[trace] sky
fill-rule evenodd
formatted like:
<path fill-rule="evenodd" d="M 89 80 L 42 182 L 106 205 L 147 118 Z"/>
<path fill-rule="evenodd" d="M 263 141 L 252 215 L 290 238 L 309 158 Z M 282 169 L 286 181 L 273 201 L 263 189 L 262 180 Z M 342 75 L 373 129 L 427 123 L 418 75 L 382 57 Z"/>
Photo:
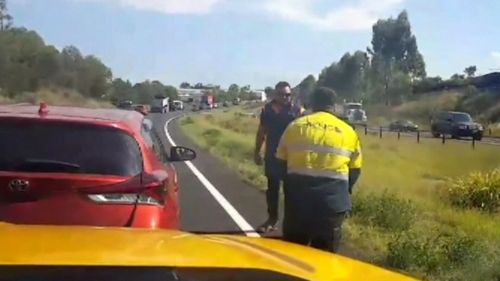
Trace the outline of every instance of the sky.
<path fill-rule="evenodd" d="M 477 65 L 480 75 L 500 68 L 500 1 L 496 0 L 324 0 L 44 0 L 8 0 L 8 6 L 16 25 L 35 30 L 44 38 L 45 42 L 60 49 L 69 45 L 77 46 L 83 54 L 94 54 L 112 69 L 114 76 L 129 80 L 134 83 L 149 79 L 177 86 L 183 81 L 217 84 L 226 87 L 233 83 L 260 88 L 274 85 L 283 79 L 295 85 L 309 74 L 318 75 L 323 68 L 338 60 L 344 53 L 364 50 L 371 44 L 371 26 L 380 18 L 395 17 L 403 8 L 407 10 L 419 48 L 426 62 L 428 75 L 433 76 L 438 75 L 446 78 L 470 65 Z"/>

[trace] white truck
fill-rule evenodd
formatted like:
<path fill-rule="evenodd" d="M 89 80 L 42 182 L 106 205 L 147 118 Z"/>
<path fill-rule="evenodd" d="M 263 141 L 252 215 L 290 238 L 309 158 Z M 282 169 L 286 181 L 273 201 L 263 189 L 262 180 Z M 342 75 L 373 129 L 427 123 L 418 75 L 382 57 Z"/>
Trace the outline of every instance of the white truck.
<path fill-rule="evenodd" d="M 179 111 L 183 111 L 184 109 L 184 105 L 183 101 L 179 100 L 174 100 L 172 104 L 172 110 Z"/>
<path fill-rule="evenodd" d="M 336 106 L 335 110 L 339 117 L 340 117 L 350 124 L 352 125 L 356 125 L 367 126 L 367 117 L 366 112 L 363 108 L 362 102 L 348 102 L 344 101 L 344 103 Z"/>
<path fill-rule="evenodd" d="M 162 97 L 158 96 L 154 98 L 151 104 L 151 112 L 156 112 L 164 114 L 170 111 L 169 104 L 169 100 L 171 100 L 167 97 Z"/>

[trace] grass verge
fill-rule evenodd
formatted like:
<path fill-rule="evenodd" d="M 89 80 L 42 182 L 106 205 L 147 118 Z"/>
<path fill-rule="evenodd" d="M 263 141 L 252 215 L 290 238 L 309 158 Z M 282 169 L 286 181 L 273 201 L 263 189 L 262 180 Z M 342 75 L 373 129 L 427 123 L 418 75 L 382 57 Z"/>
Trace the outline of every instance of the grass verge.
<path fill-rule="evenodd" d="M 345 227 L 345 246 L 352 256 L 389 268 L 406 272 L 418 277 L 433 280 L 500 280 L 500 271 L 496 265 L 500 265 L 500 215 L 496 213 L 486 213 L 479 210 L 455 208 L 442 194 L 450 179 L 460 177 L 475 171 L 490 171 L 500 166 L 500 147 L 479 144 L 473 151 L 468 143 L 450 142 L 443 145 L 436 139 L 423 139 L 419 145 L 413 138 L 379 137 L 361 135 L 365 162 L 362 177 L 355 190 L 353 212 Z M 265 189 L 265 180 L 261 168 L 254 165 L 252 159 L 255 132 L 258 120 L 250 116 L 242 115 L 238 107 L 214 113 L 195 115 L 181 119 L 181 128 L 197 145 L 224 160 L 227 165 L 237 170 L 244 180 L 260 189 Z"/>

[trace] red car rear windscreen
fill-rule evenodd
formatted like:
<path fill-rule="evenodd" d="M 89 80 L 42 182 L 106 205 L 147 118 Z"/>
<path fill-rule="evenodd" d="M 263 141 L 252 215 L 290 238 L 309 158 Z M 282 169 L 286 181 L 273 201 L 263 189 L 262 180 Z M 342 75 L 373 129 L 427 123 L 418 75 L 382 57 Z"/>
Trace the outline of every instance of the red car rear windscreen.
<path fill-rule="evenodd" d="M 0 120 L 0 171 L 31 172 L 56 172 L 124 176 L 134 176 L 142 172 L 142 159 L 140 149 L 134 138 L 117 129 L 103 126 L 64 122 L 44 122 Z"/>

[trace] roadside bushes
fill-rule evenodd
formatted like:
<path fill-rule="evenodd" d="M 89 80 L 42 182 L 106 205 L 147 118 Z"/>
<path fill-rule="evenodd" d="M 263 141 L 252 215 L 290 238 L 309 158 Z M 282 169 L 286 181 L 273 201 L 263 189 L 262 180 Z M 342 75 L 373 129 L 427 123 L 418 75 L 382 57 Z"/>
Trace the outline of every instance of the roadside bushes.
<path fill-rule="evenodd" d="M 385 191 L 381 194 L 374 194 L 374 193 L 362 195 L 356 194 L 354 200 L 352 213 L 354 218 L 366 224 L 367 223 L 373 226 L 381 228 L 390 231 L 404 231 L 410 228 L 414 222 L 416 217 L 416 209 L 414 203 L 410 200 L 401 199 L 396 194 Z"/>
<path fill-rule="evenodd" d="M 211 114 L 208 114 L 204 115 L 204 118 L 208 121 L 213 122 L 215 119 L 213 115 Z"/>
<path fill-rule="evenodd" d="M 182 119 L 181 121 L 181 125 L 189 125 L 194 123 L 194 120 L 190 117 L 189 116 L 187 117 Z"/>
<path fill-rule="evenodd" d="M 476 260 L 482 250 L 482 246 L 479 241 L 470 237 L 463 233 L 448 231 L 425 230 L 425 234 L 422 229 L 421 234 L 414 231 L 403 232 L 394 236 L 391 242 L 389 242 L 386 260 L 386 264 L 390 267 L 409 271 L 421 272 L 427 274 L 435 274 L 442 271 L 450 271 L 451 268 L 459 268 L 468 262 Z"/>
<path fill-rule="evenodd" d="M 474 172 L 466 176 L 460 178 L 448 180 L 444 187 L 445 196 L 450 202 L 452 205 L 466 209 L 477 209 L 491 213 L 498 212 L 500 208 L 500 168 L 487 172 Z"/>
<path fill-rule="evenodd" d="M 224 140 L 224 141 L 220 143 L 220 146 L 226 156 L 233 158 L 240 159 L 252 159 L 253 155 L 253 151 L 240 142 L 239 141 L 231 140 Z"/>
<path fill-rule="evenodd" d="M 206 142 L 209 146 L 214 146 L 219 142 L 219 138 L 220 140 L 222 134 L 220 130 L 214 129 L 206 129 L 202 134 Z"/>
<path fill-rule="evenodd" d="M 448 92 L 443 94 L 429 94 L 421 99 L 416 101 L 408 102 L 398 107 L 394 108 L 394 112 L 399 116 L 403 116 L 414 119 L 424 120 L 428 122 L 429 118 L 435 111 L 440 110 L 454 110 L 458 105 L 463 95 L 463 94 L 456 92 Z"/>

